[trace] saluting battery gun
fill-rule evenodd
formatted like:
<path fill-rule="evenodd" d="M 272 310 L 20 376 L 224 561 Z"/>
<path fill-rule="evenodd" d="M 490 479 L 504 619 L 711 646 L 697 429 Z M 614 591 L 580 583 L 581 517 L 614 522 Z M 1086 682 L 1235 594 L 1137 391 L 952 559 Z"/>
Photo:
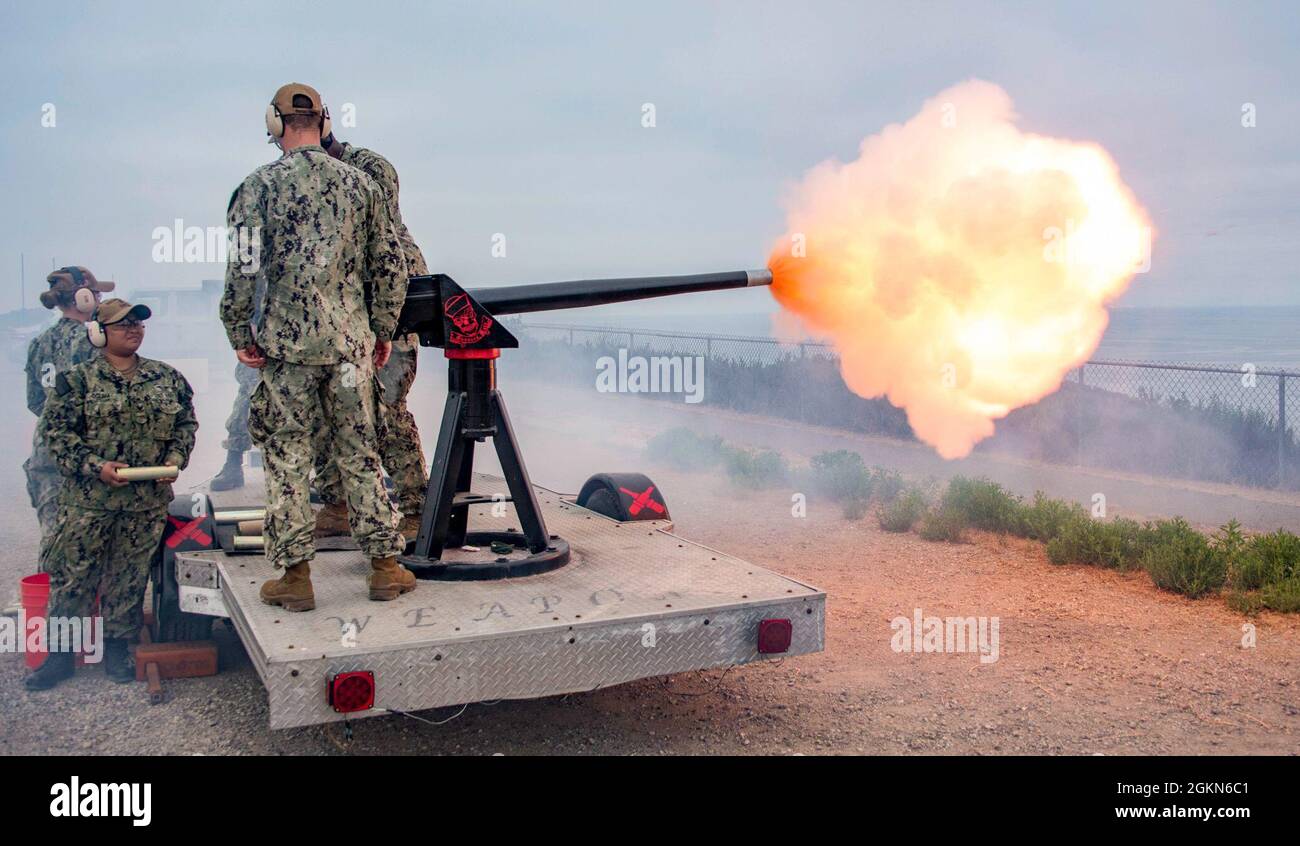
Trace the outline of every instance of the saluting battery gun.
<path fill-rule="evenodd" d="M 536 574 L 562 566 L 569 561 L 569 545 L 561 538 L 548 534 L 496 382 L 495 360 L 502 348 L 517 348 L 520 342 L 500 323 L 499 316 L 615 303 L 687 293 L 769 285 L 773 274 L 765 269 L 689 275 L 584 280 L 464 290 L 446 274 L 411 277 L 396 335 L 418 334 L 422 346 L 443 348 L 449 361 L 448 394 L 425 498 L 420 531 L 412 550 L 400 560 L 419 577 L 439 579 L 491 579 Z M 470 493 L 474 444 L 492 437 L 523 532 L 467 532 L 469 507 L 491 500 Z M 527 547 L 529 556 L 480 564 L 453 564 L 440 561 L 444 551 L 466 545 Z"/>

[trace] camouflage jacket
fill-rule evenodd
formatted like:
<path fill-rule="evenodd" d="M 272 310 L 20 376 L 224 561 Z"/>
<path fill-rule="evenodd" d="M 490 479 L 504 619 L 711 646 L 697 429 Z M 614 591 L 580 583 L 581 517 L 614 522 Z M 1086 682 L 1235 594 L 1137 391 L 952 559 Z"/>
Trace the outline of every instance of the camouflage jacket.
<path fill-rule="evenodd" d="M 226 222 L 232 232 L 251 232 L 257 259 L 251 263 L 234 251 L 230 253 L 220 313 L 233 348 L 242 350 L 253 342 L 252 322 L 259 275 L 265 283 L 264 304 L 256 341 L 267 356 L 299 364 L 320 365 L 359 360 L 372 354 L 375 339 L 391 340 L 405 296 L 407 273 L 400 240 L 391 220 L 382 190 L 364 173 L 329 156 L 318 144 L 297 148 L 252 172 L 231 196 Z"/>
<path fill-rule="evenodd" d="M 389 215 L 397 232 L 405 258 L 409 276 L 427 275 L 428 271 L 424 256 L 403 221 L 399 205 L 399 181 L 397 171 L 386 158 L 371 150 L 343 143 L 344 151 L 340 160 L 365 172 L 379 185 L 386 199 Z"/>
<path fill-rule="evenodd" d="M 32 414 L 40 416 L 48 396 L 53 390 L 57 376 L 68 371 L 76 365 L 91 358 L 96 350 L 90 343 L 84 324 L 62 316 L 56 323 L 32 340 L 28 349 L 26 365 L 27 405 Z"/>
<path fill-rule="evenodd" d="M 131 466 L 153 466 L 168 463 L 185 468 L 193 446 L 198 426 L 193 407 L 193 392 L 185 378 L 168 364 L 141 357 L 134 377 L 122 377 L 105 358 L 98 356 L 57 377 L 55 388 L 46 403 L 42 424 L 48 446 L 64 477 L 61 504 L 80 508 L 137 511 L 166 507 L 172 499 L 170 483 L 152 481 L 136 482 L 114 489 L 98 478 L 104 463 L 117 460 Z"/>
<path fill-rule="evenodd" d="M 381 189 L 386 199 L 390 218 L 393 222 L 401 243 L 409 276 L 428 275 L 428 270 L 424 256 L 403 221 L 399 205 L 399 178 L 394 166 L 383 156 L 371 150 L 342 142 L 344 151 L 340 160 L 361 170 L 374 179 Z M 418 335 L 410 334 L 403 338 L 394 338 L 396 349 L 410 351 L 418 350 Z"/>

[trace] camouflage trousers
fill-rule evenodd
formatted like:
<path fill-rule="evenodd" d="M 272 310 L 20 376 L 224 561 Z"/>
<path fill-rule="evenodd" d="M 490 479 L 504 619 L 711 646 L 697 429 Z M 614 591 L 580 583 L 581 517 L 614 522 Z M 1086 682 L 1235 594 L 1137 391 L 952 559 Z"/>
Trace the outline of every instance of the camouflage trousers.
<path fill-rule="evenodd" d="M 391 356 L 376 378 L 379 395 L 378 419 L 379 451 L 383 467 L 392 479 L 398 495 L 399 507 L 404 514 L 416 514 L 421 511 L 428 479 L 419 434 L 414 417 L 407 407 L 407 396 L 416 377 L 418 348 L 415 344 L 395 340 Z M 323 502 L 330 504 L 344 501 L 341 477 L 334 458 L 333 429 L 318 419 L 314 436 L 316 447 L 316 488 Z"/>
<path fill-rule="evenodd" d="M 58 495 L 63 483 L 63 477 L 40 437 L 39 428 L 33 442 L 33 453 L 23 465 L 27 481 L 27 489 L 31 504 L 36 510 L 41 532 L 41 551 L 40 562 L 44 560 L 44 550 L 57 529 L 59 508 Z M 38 564 L 38 572 L 43 572 L 43 564 Z"/>
<path fill-rule="evenodd" d="M 309 477 L 314 461 L 313 427 L 318 419 L 333 431 L 332 452 L 338 468 L 352 532 L 361 549 L 371 558 L 385 558 L 403 551 L 404 541 L 397 529 L 398 516 L 384 491 L 377 449 L 376 412 L 373 366 L 370 360 L 324 365 L 302 365 L 271 358 L 261 372 L 262 380 L 251 397 L 249 431 L 263 453 L 266 480 L 267 506 L 265 530 L 267 559 L 277 568 L 312 560 L 315 550 L 313 535 L 315 520 L 310 504 Z"/>
<path fill-rule="evenodd" d="M 241 364 L 236 365 L 235 375 L 238 386 L 237 395 L 226 423 L 228 437 L 223 443 L 226 449 L 231 451 L 246 452 L 252 448 L 252 441 L 249 431 L 249 414 L 250 400 L 253 392 L 260 381 L 260 372 L 256 369 Z"/>
<path fill-rule="evenodd" d="M 166 509 L 143 511 L 105 511 L 63 506 L 58 509 L 58 528 L 44 548 L 44 567 L 50 576 L 49 616 L 89 617 L 98 594 L 105 636 L 111 638 L 134 638 L 143 623 L 141 607 L 153 557 L 157 552 L 166 521 Z"/>

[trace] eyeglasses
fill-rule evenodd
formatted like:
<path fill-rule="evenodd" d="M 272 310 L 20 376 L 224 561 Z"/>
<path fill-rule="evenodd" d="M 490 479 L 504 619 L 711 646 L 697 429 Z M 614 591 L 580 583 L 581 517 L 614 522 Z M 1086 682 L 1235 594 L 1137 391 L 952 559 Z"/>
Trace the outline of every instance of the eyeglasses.
<path fill-rule="evenodd" d="M 108 328 L 117 328 L 125 330 L 127 329 L 144 327 L 143 321 L 135 318 L 127 318 L 108 325 Z"/>

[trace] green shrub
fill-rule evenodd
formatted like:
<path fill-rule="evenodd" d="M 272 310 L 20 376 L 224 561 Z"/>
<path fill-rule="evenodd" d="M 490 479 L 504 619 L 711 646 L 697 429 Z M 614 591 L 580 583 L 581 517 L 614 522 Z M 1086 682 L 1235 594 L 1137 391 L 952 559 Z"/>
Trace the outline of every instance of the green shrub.
<path fill-rule="evenodd" d="M 1227 595 L 1225 600 L 1227 605 L 1231 610 L 1244 614 L 1254 614 L 1263 609 L 1265 604 L 1258 591 L 1248 591 L 1232 590 Z"/>
<path fill-rule="evenodd" d="M 872 477 L 871 486 L 875 497 L 884 503 L 891 503 L 906 489 L 907 485 L 898 473 L 877 466 L 872 468 Z"/>
<path fill-rule="evenodd" d="M 1191 598 L 1197 598 L 1218 590 L 1224 585 L 1227 575 L 1226 560 L 1222 552 L 1214 548 L 1206 538 L 1179 519 L 1172 521 L 1160 521 L 1154 528 L 1156 540 L 1145 552 L 1142 562 L 1155 584 L 1162 589 L 1183 594 Z"/>
<path fill-rule="evenodd" d="M 725 448 L 722 437 L 702 436 L 685 427 L 676 427 L 661 432 L 650 439 L 646 445 L 647 456 L 651 459 L 681 470 L 692 470 L 714 467 L 723 460 Z"/>
<path fill-rule="evenodd" d="M 1056 564 L 1085 564 L 1123 570 L 1131 569 L 1139 564 L 1146 547 L 1146 529 L 1135 521 L 1123 517 L 1108 522 L 1091 519 L 1082 509 L 1078 510 L 1062 523 L 1045 548 L 1050 562 Z"/>
<path fill-rule="evenodd" d="M 1179 542 L 1195 538 L 1205 540 L 1203 536 L 1193 528 L 1181 517 L 1148 522 L 1144 526 L 1144 541 L 1148 549 L 1174 542 Z"/>
<path fill-rule="evenodd" d="M 1243 590 L 1253 590 L 1281 582 L 1300 574 L 1300 536 L 1280 529 L 1276 532 L 1256 536 L 1246 541 L 1238 553 L 1231 560 L 1230 580 L 1234 587 Z"/>
<path fill-rule="evenodd" d="M 1029 505 L 1022 505 L 1020 511 L 1020 527 L 1025 537 L 1045 542 L 1049 542 L 1060 534 L 1065 525 L 1073 521 L 1089 519 L 1086 510 L 1080 505 L 1049 498 L 1040 491 L 1035 493 L 1033 503 Z"/>
<path fill-rule="evenodd" d="M 863 518 L 867 512 L 869 505 L 869 500 L 858 498 L 852 498 L 845 501 L 843 505 L 843 514 L 846 519 L 853 520 L 858 520 Z"/>
<path fill-rule="evenodd" d="M 1248 543 L 1239 523 L 1236 519 L 1231 519 L 1211 535 L 1209 541 L 1211 547 L 1219 554 L 1223 561 L 1225 569 L 1225 583 L 1232 586 L 1234 579 L 1234 574 L 1240 571 L 1243 557 Z"/>
<path fill-rule="evenodd" d="M 922 493 L 914 488 L 909 488 L 881 506 L 877 516 L 881 530 L 898 533 L 910 531 L 926 510 L 926 502 Z"/>
<path fill-rule="evenodd" d="M 768 449 L 753 450 L 744 448 L 726 447 L 724 451 L 724 459 L 728 476 L 737 484 L 748 489 L 757 489 L 773 487 L 783 483 L 789 478 L 790 472 L 787 460 L 781 453 Z"/>
<path fill-rule="evenodd" d="M 1260 599 L 1265 606 L 1275 611 L 1287 613 L 1293 613 L 1300 612 L 1300 576 L 1293 576 L 1287 579 L 1267 585 L 1260 591 Z"/>
<path fill-rule="evenodd" d="M 956 543 L 963 541 L 963 530 L 967 527 L 968 523 L 966 516 L 957 509 L 945 504 L 939 506 L 926 512 L 921 521 L 919 533 L 922 538 L 929 541 L 940 541 Z"/>
<path fill-rule="evenodd" d="M 941 502 L 941 508 L 964 519 L 965 524 L 992 532 L 1021 534 L 1021 499 L 987 478 L 971 479 L 956 475 L 949 482 Z"/>
<path fill-rule="evenodd" d="M 874 478 L 859 453 L 848 450 L 837 450 L 820 453 L 810 459 L 812 487 L 814 491 L 838 501 L 857 500 L 865 504 L 871 497 Z"/>

